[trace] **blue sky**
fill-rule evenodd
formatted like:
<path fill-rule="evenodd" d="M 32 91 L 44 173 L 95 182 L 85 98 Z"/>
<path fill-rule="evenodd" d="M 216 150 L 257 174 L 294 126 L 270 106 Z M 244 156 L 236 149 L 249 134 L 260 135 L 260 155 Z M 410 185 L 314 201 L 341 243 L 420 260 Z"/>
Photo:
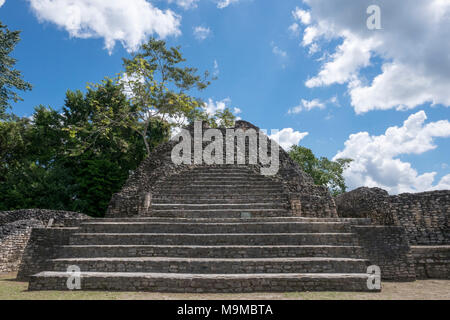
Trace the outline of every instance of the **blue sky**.
<path fill-rule="evenodd" d="M 342 156 L 354 158 L 355 162 L 346 173 L 347 182 L 352 188 L 362 185 L 379 186 L 393 193 L 436 189 L 450 189 L 450 128 L 449 119 L 450 89 L 450 67 L 449 42 L 450 19 L 450 4 L 440 1 L 365 1 L 356 2 L 347 0 L 336 3 L 323 0 L 282 0 L 170 0 L 119 0 L 111 7 L 101 0 L 7 0 L 0 8 L 0 20 L 12 29 L 22 30 L 21 41 L 12 55 L 18 59 L 17 67 L 34 87 L 32 92 L 21 94 L 25 101 L 14 104 L 12 112 L 28 117 L 39 103 L 57 109 L 62 108 L 66 90 L 84 89 L 87 82 L 99 82 L 102 78 L 122 71 L 121 58 L 128 56 L 133 46 L 152 35 L 165 38 L 170 46 L 180 45 L 190 65 L 217 73 L 219 79 L 199 95 L 213 107 L 227 106 L 241 109 L 240 117 L 262 128 L 284 130 L 281 143 L 296 143 L 311 148 L 316 155 L 329 157 Z M 375 2 L 381 9 L 382 30 L 368 30 L 366 8 Z M 418 29 L 409 19 L 415 20 L 423 29 Z"/>

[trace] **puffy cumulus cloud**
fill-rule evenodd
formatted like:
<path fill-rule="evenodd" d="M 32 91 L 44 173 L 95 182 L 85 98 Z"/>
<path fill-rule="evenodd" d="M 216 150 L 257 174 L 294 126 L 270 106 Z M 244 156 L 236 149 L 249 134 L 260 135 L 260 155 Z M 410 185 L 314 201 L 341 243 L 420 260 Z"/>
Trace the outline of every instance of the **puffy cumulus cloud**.
<path fill-rule="evenodd" d="M 5 1 L 6 0 L 0 0 L 0 7 L 2 7 L 4 5 Z"/>
<path fill-rule="evenodd" d="M 297 114 L 303 111 L 309 111 L 316 108 L 320 109 L 324 109 L 325 108 L 325 104 L 318 99 L 314 99 L 310 101 L 303 99 L 302 99 L 300 104 L 290 109 L 289 109 L 288 113 L 291 114 Z"/>
<path fill-rule="evenodd" d="M 226 98 L 222 100 L 218 101 L 214 101 L 213 99 L 209 98 L 207 102 L 205 102 L 203 108 L 207 115 L 211 117 L 215 115 L 218 112 L 222 112 L 227 108 L 236 116 L 236 120 L 241 120 L 241 118 L 237 116 L 238 114 L 243 113 L 241 109 L 236 107 L 232 108 L 230 106 L 231 102 L 231 98 Z M 218 125 L 222 125 L 221 123 L 217 123 Z"/>
<path fill-rule="evenodd" d="M 199 0 L 168 0 L 168 3 L 174 3 L 185 10 L 196 8 L 197 8 Z"/>
<path fill-rule="evenodd" d="M 333 53 L 328 55 L 317 74 L 306 81 L 306 86 L 311 87 L 328 86 L 334 84 L 347 84 L 352 104 L 357 114 L 377 109 L 410 109 L 426 103 L 450 105 L 450 91 L 446 88 L 450 87 L 450 42 L 443 39 L 450 39 L 450 0 L 420 0 L 400 1 L 380 0 L 376 2 L 381 10 L 381 30 L 369 30 L 366 23 L 369 16 L 366 9 L 373 4 L 373 0 L 345 0 L 339 1 L 317 0 L 304 0 L 310 10 L 296 9 L 293 13 L 295 21 L 304 25 L 302 45 L 313 49 L 312 52 L 318 51 L 319 44 L 340 40 Z M 372 64 L 375 56 L 381 61 L 381 72 L 372 79 L 364 79 L 363 70 Z"/>
<path fill-rule="evenodd" d="M 240 1 L 241 0 L 218 0 L 217 3 L 217 8 L 221 9 L 225 8 L 234 3 L 236 3 Z"/>
<path fill-rule="evenodd" d="M 292 16 L 293 14 L 294 19 L 300 21 L 302 24 L 307 25 L 311 23 L 311 16 L 310 12 L 303 10 L 297 7 L 296 7 L 294 11 L 292 11 Z"/>
<path fill-rule="evenodd" d="M 204 107 L 204 109 L 209 116 L 213 116 L 216 112 L 223 112 L 227 107 L 228 109 L 231 102 L 231 98 L 226 98 L 220 101 L 214 101 L 213 99 L 209 98 L 207 102 L 205 102 Z"/>
<path fill-rule="evenodd" d="M 364 40 L 360 41 L 349 35 L 337 49 L 335 53 L 331 55 L 331 60 L 325 62 L 318 74 L 318 75 L 306 81 L 306 86 L 309 87 L 327 86 L 335 83 L 342 84 L 355 79 L 360 68 L 369 66 L 371 57 L 370 50 L 372 43 L 371 39 Z M 317 51 L 317 43 L 312 43 L 311 47 L 315 51 Z"/>
<path fill-rule="evenodd" d="M 285 128 L 275 133 L 268 136 L 278 142 L 281 147 L 285 150 L 289 150 L 293 145 L 298 145 L 298 143 L 310 133 L 306 132 L 302 132 L 296 131 L 294 129 L 290 128 Z"/>
<path fill-rule="evenodd" d="M 352 189 L 361 186 L 380 187 L 394 194 L 404 192 L 417 192 L 440 189 L 448 189 L 450 185 L 450 174 L 445 176 L 435 185 L 436 172 L 431 172 L 420 174 L 407 162 L 398 159 L 400 155 L 413 154 L 418 155 L 436 148 L 434 139 L 440 137 L 450 137 L 450 121 L 444 120 L 425 124 L 427 117 L 425 111 L 420 111 L 408 117 L 401 127 L 394 126 L 387 129 L 383 135 L 373 136 L 366 132 L 353 133 L 346 142 L 344 150 L 337 153 L 334 159 L 343 158 L 350 158 L 354 160 L 343 174 L 347 182 Z"/>
<path fill-rule="evenodd" d="M 375 77 L 371 85 L 367 86 L 362 85 L 359 80 L 355 80 L 349 84 L 351 100 L 358 113 L 362 113 L 375 109 L 386 110 L 395 106 L 399 110 L 410 109 L 429 101 L 433 104 L 439 104 L 450 105 L 450 95 L 448 89 L 450 81 L 441 82 L 437 79 L 419 74 L 410 67 L 404 65 L 393 63 L 387 63 L 383 65 L 381 74 Z"/>
<path fill-rule="evenodd" d="M 118 40 L 129 52 L 137 50 L 140 44 L 150 36 L 155 34 L 162 38 L 180 35 L 180 25 L 181 17 L 170 10 L 161 10 L 155 7 L 149 2 L 145 0 L 117 0 L 113 1 L 95 0 L 28 0 L 34 13 L 41 22 L 51 22 L 64 29 L 73 37 L 82 38 L 104 38 L 105 47 L 110 53 Z"/>
<path fill-rule="evenodd" d="M 194 36 L 197 40 L 202 41 L 209 37 L 211 35 L 211 31 L 209 27 L 197 26 L 198 27 L 194 27 L 193 32 Z"/>
<path fill-rule="evenodd" d="M 335 96 L 325 101 L 321 101 L 320 99 L 307 100 L 303 99 L 302 98 L 300 104 L 288 110 L 288 114 L 297 114 L 303 111 L 310 111 L 314 109 L 325 109 L 327 105 L 334 105 L 338 106 L 339 104 L 338 98 Z"/>

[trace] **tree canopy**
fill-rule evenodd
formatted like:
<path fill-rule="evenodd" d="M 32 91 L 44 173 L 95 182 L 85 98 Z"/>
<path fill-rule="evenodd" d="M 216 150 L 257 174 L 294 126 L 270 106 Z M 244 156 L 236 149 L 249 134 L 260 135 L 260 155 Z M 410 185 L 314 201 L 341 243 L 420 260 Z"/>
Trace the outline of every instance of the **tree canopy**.
<path fill-rule="evenodd" d="M 200 76 L 197 69 L 185 65 L 186 60 L 180 51 L 180 47 L 167 48 L 164 41 L 151 38 L 148 42 L 142 45 L 139 51 L 133 55 L 131 59 L 123 58 L 124 72 L 119 75 L 117 82 L 128 95 L 133 108 L 126 113 L 122 119 L 127 126 L 138 132 L 143 139 L 147 153 L 150 154 L 150 147 L 147 143 L 149 133 L 149 127 L 153 119 L 158 119 L 172 126 L 179 126 L 186 125 L 195 120 L 206 120 L 213 126 L 221 125 L 228 126 L 234 123 L 235 117 L 229 109 L 219 111 L 212 115 L 207 114 L 202 100 L 193 96 L 195 92 L 202 91 L 211 84 L 210 74 L 207 70 Z"/>
<path fill-rule="evenodd" d="M 11 56 L 11 54 L 17 44 L 20 40 L 20 31 L 10 31 L 0 20 L 0 118 L 5 116 L 6 109 L 11 106 L 9 101 L 17 102 L 21 100 L 20 96 L 18 95 L 16 91 L 24 91 L 31 90 L 32 87 L 30 83 L 24 81 L 20 71 L 14 68 L 17 60 Z"/>
<path fill-rule="evenodd" d="M 346 192 L 347 187 L 343 175 L 344 171 L 353 160 L 345 158 L 332 161 L 324 157 L 317 158 L 310 149 L 300 146 L 295 146 L 295 145 L 290 148 L 289 154 L 292 159 L 299 164 L 302 170 L 310 175 L 313 179 L 315 184 L 329 187 L 331 193 L 335 195 Z"/>
<path fill-rule="evenodd" d="M 15 60 L 8 55 L 19 40 L 19 31 L 11 32 L 0 24 L 0 85 L 0 204 L 0 210 L 31 208 L 58 209 L 83 212 L 93 216 L 103 216 L 113 193 L 118 192 L 129 175 L 156 146 L 169 138 L 172 126 L 186 124 L 198 119 L 208 121 L 211 126 L 231 125 L 235 118 L 228 108 L 212 115 L 206 113 L 203 101 L 192 96 L 194 92 L 205 89 L 210 83 L 208 71 L 199 77 L 196 69 L 182 65 L 185 61 L 178 48 L 166 48 L 165 42 L 151 39 L 130 59 L 124 59 L 124 71 L 114 79 L 106 78 L 99 83 L 88 85 L 85 92 L 67 90 L 63 109 L 58 110 L 43 106 L 38 106 L 31 117 L 19 117 L 5 112 L 10 100 L 16 101 L 20 99 L 14 90 L 28 90 L 32 87 L 21 79 L 21 73 L 13 68 Z"/>
<path fill-rule="evenodd" d="M 111 119 L 114 119 L 132 107 L 120 87 L 109 81 L 105 81 L 100 84 L 88 89 L 85 94 L 79 91 L 68 91 L 62 113 L 43 106 L 37 107 L 31 119 L 12 116 L 7 120 L 0 121 L 0 210 L 39 207 L 37 208 L 59 209 L 84 212 L 93 216 L 102 216 L 105 212 L 112 195 L 119 190 L 129 175 L 147 155 L 142 138 L 134 131 L 127 127 L 113 126 L 100 135 L 92 132 L 97 116 L 98 108 L 106 109 Z M 169 128 L 161 121 L 153 120 L 149 126 L 152 137 L 147 140 L 151 148 L 168 138 Z M 77 135 L 68 128 L 79 128 Z"/>

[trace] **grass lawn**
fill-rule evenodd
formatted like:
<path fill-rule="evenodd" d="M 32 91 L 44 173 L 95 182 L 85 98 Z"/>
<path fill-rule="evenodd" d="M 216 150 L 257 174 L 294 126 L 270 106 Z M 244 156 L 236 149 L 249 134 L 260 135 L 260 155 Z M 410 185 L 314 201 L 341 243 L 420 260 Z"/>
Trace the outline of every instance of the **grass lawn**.
<path fill-rule="evenodd" d="M 213 300 L 217 299 L 224 300 L 263 300 L 267 299 L 272 300 L 362 300 L 398 300 L 403 299 L 426 300 L 434 300 L 439 299 L 450 300 L 450 280 L 421 280 L 413 282 L 382 282 L 382 292 L 378 293 L 327 292 L 305 292 L 283 293 L 259 293 L 237 294 L 181 294 L 159 293 L 135 292 L 111 292 L 77 291 L 66 292 L 58 291 L 37 291 L 31 292 L 27 291 L 28 283 L 15 281 L 15 273 L 0 274 L 0 300 L 104 300 L 169 300 L 174 299 Z"/>

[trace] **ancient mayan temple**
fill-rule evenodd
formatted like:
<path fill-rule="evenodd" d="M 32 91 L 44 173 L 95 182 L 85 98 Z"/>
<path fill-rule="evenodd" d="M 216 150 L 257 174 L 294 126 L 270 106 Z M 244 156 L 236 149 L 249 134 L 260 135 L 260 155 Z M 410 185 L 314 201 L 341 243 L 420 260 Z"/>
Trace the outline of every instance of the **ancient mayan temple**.
<path fill-rule="evenodd" d="M 341 291 L 378 291 L 373 275 L 368 274 L 368 266 L 374 265 L 380 266 L 382 279 L 408 281 L 416 279 L 414 264 L 404 227 L 391 225 L 374 225 L 370 216 L 355 218 L 338 218 L 335 201 L 326 188 L 314 185 L 312 179 L 299 168 L 283 150 L 279 148 L 279 168 L 276 174 L 271 176 L 260 174 L 265 165 L 260 162 L 250 163 L 250 152 L 245 154 L 245 164 L 209 164 L 205 163 L 175 164 L 171 157 L 173 149 L 181 141 L 170 141 L 159 146 L 130 177 L 121 191 L 113 196 L 105 219 L 69 220 L 56 227 L 33 229 L 17 278 L 28 280 L 30 290 L 56 289 L 67 290 L 68 279 L 75 274 L 66 272 L 70 266 L 76 266 L 81 272 L 81 290 L 111 290 L 173 292 L 278 292 L 314 290 Z M 237 121 L 234 129 L 247 133 L 257 132 L 259 148 L 263 139 L 268 139 L 258 128 L 245 121 Z M 244 139 L 246 147 L 250 147 L 252 139 Z M 233 147 L 239 148 L 239 139 L 233 140 Z M 271 155 L 275 148 L 269 147 L 266 153 Z M 210 142 L 202 142 L 202 148 L 207 147 Z M 226 136 L 226 129 L 219 129 L 221 133 Z M 223 142 L 225 158 L 228 151 Z M 189 129 L 193 135 L 195 129 L 192 125 Z"/>

